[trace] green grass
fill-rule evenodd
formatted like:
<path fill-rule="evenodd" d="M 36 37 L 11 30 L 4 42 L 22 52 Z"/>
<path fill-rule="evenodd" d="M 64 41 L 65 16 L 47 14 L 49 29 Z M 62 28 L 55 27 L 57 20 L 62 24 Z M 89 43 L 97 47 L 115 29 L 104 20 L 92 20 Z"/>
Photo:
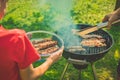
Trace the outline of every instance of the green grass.
<path fill-rule="evenodd" d="M 35 0 L 37 1 L 29 0 L 10 0 L 8 6 L 6 15 L 2 22 L 2 23 L 5 27 L 9 29 L 16 28 L 24 29 L 27 33 L 27 31 L 40 30 L 44 30 L 55 31 L 52 29 L 57 27 L 58 26 L 53 26 L 55 18 L 54 20 L 54 18 L 57 14 L 57 13 L 49 4 L 45 4 L 41 6 L 39 5 L 41 4 L 43 0 Z M 117 0 L 72 0 L 74 1 L 71 12 L 71 17 L 75 25 L 81 23 L 95 25 L 100 22 L 101 22 L 103 17 L 107 14 L 113 11 L 115 5 L 115 1 Z M 115 41 L 114 45 L 113 46 L 110 50 L 105 56 L 105 57 L 100 60 L 98 60 L 95 64 L 98 80 L 115 80 L 116 76 L 116 69 L 120 51 L 120 31 L 120 27 L 115 26 L 110 30 L 108 31 L 113 37 Z M 62 58 L 50 67 L 49 70 L 38 80 L 59 80 L 63 71 L 64 68 L 67 62 L 65 58 L 63 56 Z M 78 80 L 78 74 L 79 72 L 70 64 L 65 76 L 64 80 Z M 82 75 L 81 73 L 82 80 L 93 80 L 93 75 L 91 70 L 91 66 L 89 65 L 86 69 L 82 70 Z M 33 64 L 36 66 L 38 66 L 43 63 L 41 62 L 37 62 Z M 60 16 L 59 19 L 62 19 Z"/>

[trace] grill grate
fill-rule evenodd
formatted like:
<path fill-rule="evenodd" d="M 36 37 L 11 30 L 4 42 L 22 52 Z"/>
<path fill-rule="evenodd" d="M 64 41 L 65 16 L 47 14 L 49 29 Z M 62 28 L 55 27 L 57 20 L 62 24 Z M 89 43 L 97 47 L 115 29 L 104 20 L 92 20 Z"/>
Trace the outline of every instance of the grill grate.
<path fill-rule="evenodd" d="M 82 46 L 85 50 L 84 51 L 81 50 L 81 51 L 77 51 L 77 48 L 76 51 L 70 52 L 71 53 L 81 54 L 81 55 L 98 54 L 98 53 L 102 53 L 104 50 L 106 50 L 110 48 L 113 42 L 113 40 L 112 39 L 111 36 L 106 32 L 102 30 L 101 30 L 91 33 L 91 36 L 92 34 L 99 35 L 103 37 L 103 39 L 105 39 L 106 41 L 105 41 L 106 46 L 102 46 L 102 47 L 84 47 L 84 46 Z M 69 51 L 69 48 L 67 49 Z M 81 40 L 81 39 L 80 39 Z M 80 45 L 81 46 L 81 45 Z"/>

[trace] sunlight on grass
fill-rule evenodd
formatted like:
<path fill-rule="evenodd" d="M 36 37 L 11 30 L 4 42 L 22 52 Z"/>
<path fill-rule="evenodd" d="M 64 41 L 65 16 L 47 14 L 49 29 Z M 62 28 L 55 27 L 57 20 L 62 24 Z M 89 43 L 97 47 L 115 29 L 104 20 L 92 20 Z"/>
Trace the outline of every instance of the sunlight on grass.
<path fill-rule="evenodd" d="M 116 60 L 120 59 L 120 53 L 118 49 L 116 49 L 114 55 L 115 59 L 118 59 Z"/>
<path fill-rule="evenodd" d="M 102 68 L 98 70 L 99 72 L 98 71 L 98 76 L 99 80 L 114 80 L 112 76 L 111 75 L 112 72 L 108 69 L 106 68 Z"/>
<path fill-rule="evenodd" d="M 62 24 L 63 25 L 67 25 L 67 22 L 64 22 L 65 17 L 60 16 L 56 18 L 54 18 L 57 14 L 54 10 L 49 4 L 45 4 L 45 2 L 43 2 L 47 0 L 10 0 L 7 9 L 7 13 L 4 18 L 3 21 L 4 26 L 9 29 L 13 28 L 17 28 L 24 29 L 27 33 L 27 31 L 40 30 L 46 30 L 51 31 L 58 26 Z M 73 0 L 74 2 L 74 6 L 73 4 L 71 12 L 70 14 L 72 19 L 75 24 L 86 24 L 95 25 L 100 22 L 101 22 L 103 17 L 107 14 L 113 11 L 115 6 L 115 1 L 117 0 Z M 101 80 L 115 80 L 116 74 L 116 69 L 118 58 L 120 58 L 120 27 L 112 27 L 110 31 L 106 30 L 107 31 L 112 35 L 115 42 L 113 46 L 109 52 L 105 55 L 105 57 L 95 63 L 96 70 L 98 79 Z M 66 59 L 62 57 L 59 61 L 52 65 L 50 68 L 39 80 L 59 80 L 64 68 L 67 61 Z M 65 75 L 64 80 L 78 80 L 79 75 L 77 74 L 79 73 L 71 64 Z M 91 66 L 88 66 L 88 68 L 84 69 L 81 74 L 82 80 L 93 80 L 93 76 L 91 68 Z M 66 4 L 63 6 L 59 5 L 62 14 L 62 10 L 64 12 L 62 8 L 65 8 L 67 10 L 65 6 L 68 4 L 68 6 L 67 8 L 70 9 L 68 2 L 67 4 L 63 3 Z M 51 28 L 51 25 L 55 24 L 54 20 L 61 22 L 59 25 L 53 26 Z M 36 67 L 42 64 L 44 62 L 35 62 L 34 65 Z M 55 8 L 57 10 L 58 10 L 56 6 Z M 56 1 L 57 4 L 57 0 L 53 0 Z M 60 2 L 63 0 L 58 1 Z M 54 5 L 57 6 L 57 5 L 58 4 Z M 68 0 L 70 1 L 72 0 Z"/>

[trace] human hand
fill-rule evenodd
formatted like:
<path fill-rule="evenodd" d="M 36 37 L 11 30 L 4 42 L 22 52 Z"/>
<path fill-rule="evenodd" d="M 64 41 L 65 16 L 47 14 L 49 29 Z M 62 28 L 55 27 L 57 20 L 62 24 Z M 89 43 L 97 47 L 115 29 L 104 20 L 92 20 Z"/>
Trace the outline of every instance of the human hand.
<path fill-rule="evenodd" d="M 59 59 L 62 55 L 64 47 L 63 47 L 57 52 L 56 52 L 48 57 L 47 60 L 51 60 L 52 62 L 53 63 L 59 60 Z"/>
<path fill-rule="evenodd" d="M 106 15 L 103 19 L 102 22 L 104 22 L 108 21 L 108 23 L 107 28 L 110 29 L 113 22 L 119 19 L 120 17 L 120 8 L 110 14 Z"/>

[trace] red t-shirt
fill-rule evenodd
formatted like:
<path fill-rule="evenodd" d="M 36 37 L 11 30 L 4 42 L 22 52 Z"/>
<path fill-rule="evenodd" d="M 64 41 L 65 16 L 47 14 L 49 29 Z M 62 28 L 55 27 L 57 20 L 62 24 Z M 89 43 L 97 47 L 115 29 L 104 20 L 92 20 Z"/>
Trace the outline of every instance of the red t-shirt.
<path fill-rule="evenodd" d="M 24 31 L 22 30 L 17 29 L 7 30 L 0 26 L 0 80 L 21 80 L 19 73 L 19 69 L 24 69 L 28 67 L 32 62 L 34 62 L 40 58 L 40 57 L 36 51 L 33 47 L 33 46 L 27 37 Z"/>

